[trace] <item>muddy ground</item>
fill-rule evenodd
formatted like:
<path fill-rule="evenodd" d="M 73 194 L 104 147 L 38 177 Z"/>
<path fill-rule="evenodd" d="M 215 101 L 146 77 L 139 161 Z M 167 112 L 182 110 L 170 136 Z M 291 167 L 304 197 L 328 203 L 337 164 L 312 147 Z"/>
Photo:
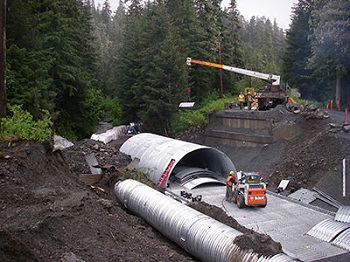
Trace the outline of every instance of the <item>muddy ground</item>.
<path fill-rule="evenodd" d="M 114 196 L 113 188 L 116 181 L 130 178 L 132 174 L 123 172 L 131 160 L 128 156 L 122 154 L 117 150 L 127 137 L 123 137 L 106 145 L 101 142 L 85 139 L 62 151 L 52 152 L 52 147 L 48 144 L 25 141 L 0 142 L 0 261 L 157 261 L 198 261 L 168 240 L 138 217 L 131 214 L 121 206 Z M 236 148 L 220 147 L 233 161 L 238 170 L 255 171 L 259 169 L 269 184 L 270 190 L 274 189 L 281 179 L 291 179 L 289 191 L 302 187 L 312 189 L 315 185 L 319 185 L 329 178 L 338 178 L 342 159 L 350 156 L 348 134 L 330 127 L 331 119 L 309 119 L 303 122 L 304 133 L 290 141 L 280 141 L 262 148 Z M 242 227 L 218 208 L 201 203 L 197 203 L 194 208 L 244 232 L 246 237 L 238 242 L 243 249 L 252 249 L 259 254 L 272 255 L 282 251 L 281 246 L 271 240 L 269 236 L 258 234 Z M 87 179 L 84 174 L 92 173 L 85 160 L 85 155 L 94 153 L 100 165 L 105 167 L 104 173 L 98 182 Z M 184 135 L 181 139 L 199 143 L 203 141 L 203 129 L 198 128 Z M 340 196 L 339 200 L 346 203 Z M 330 189 L 330 192 L 340 190 Z"/>

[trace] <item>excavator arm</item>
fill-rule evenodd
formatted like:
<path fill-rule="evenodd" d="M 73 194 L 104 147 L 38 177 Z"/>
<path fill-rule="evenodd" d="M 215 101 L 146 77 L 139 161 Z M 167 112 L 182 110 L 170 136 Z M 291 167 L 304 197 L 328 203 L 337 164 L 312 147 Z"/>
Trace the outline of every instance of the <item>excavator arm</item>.
<path fill-rule="evenodd" d="M 206 66 L 213 67 L 233 72 L 253 77 L 261 79 L 273 85 L 280 85 L 280 76 L 271 74 L 267 74 L 253 71 L 225 65 L 202 61 L 200 60 L 196 60 L 189 57 L 187 57 L 187 63 L 188 65 L 195 64 Z"/>

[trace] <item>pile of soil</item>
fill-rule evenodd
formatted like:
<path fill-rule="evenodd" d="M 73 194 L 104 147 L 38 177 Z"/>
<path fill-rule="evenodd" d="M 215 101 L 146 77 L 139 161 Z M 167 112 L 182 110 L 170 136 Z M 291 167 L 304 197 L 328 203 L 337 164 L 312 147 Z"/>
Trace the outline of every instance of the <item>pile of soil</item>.
<path fill-rule="evenodd" d="M 140 218 L 131 214 L 116 200 L 113 190 L 116 181 L 130 178 L 131 174 L 123 171 L 132 159 L 119 152 L 119 147 L 128 137 L 122 137 L 117 141 L 107 144 L 89 139 L 81 140 L 65 150 L 53 152 L 50 144 L 28 141 L 0 142 L 0 226 L 0 261 L 7 261 L 198 261 L 164 237 Z M 291 141 L 279 141 L 272 145 L 261 148 L 236 148 L 218 147 L 232 159 L 238 170 L 254 171 L 258 168 L 273 187 L 282 179 L 290 178 L 293 187 L 312 187 L 323 177 L 335 171 L 339 161 L 349 155 L 349 142 L 347 134 L 330 133 L 328 120 L 311 119 L 305 122 L 305 132 Z M 242 249 L 253 249 L 257 253 L 268 256 L 281 252 L 281 246 L 269 237 L 244 228 L 220 209 L 203 203 L 196 203 L 192 207 L 212 217 L 245 233 L 242 239 L 236 241 Z M 101 167 L 105 167 L 102 177 L 92 186 L 85 181 L 80 179 L 81 175 L 92 173 L 85 159 L 86 155 L 91 153 L 95 155 Z M 191 130 L 184 139 L 193 142 L 203 141 L 203 128 Z"/>
<path fill-rule="evenodd" d="M 0 143 L 1 148 L 0 157 L 0 199 L 1 203 L 0 224 L 0 261 L 136 261 L 197 261 L 188 254 L 168 240 L 138 217 L 131 214 L 116 200 L 113 191 L 114 181 L 129 177 L 120 170 L 129 163 L 129 157 L 123 155 L 113 148 L 100 142 L 84 139 L 62 153 L 58 151 L 52 153 L 51 147 L 47 144 L 25 141 L 14 141 L 10 144 Z M 90 172 L 83 155 L 91 151 L 95 152 L 100 164 L 109 163 L 119 167 L 105 174 L 99 183 L 92 187 L 79 180 L 78 174 Z"/>

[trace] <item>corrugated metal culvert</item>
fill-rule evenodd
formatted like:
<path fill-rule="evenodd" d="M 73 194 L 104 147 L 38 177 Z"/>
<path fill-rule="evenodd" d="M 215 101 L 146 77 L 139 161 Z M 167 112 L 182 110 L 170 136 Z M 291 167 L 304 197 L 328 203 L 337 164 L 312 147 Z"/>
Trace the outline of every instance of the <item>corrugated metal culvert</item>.
<path fill-rule="evenodd" d="M 175 200 L 141 183 L 134 180 L 129 179 L 115 184 L 115 193 L 117 197 L 125 207 L 143 218 L 151 225 L 168 238 L 176 243 L 182 248 L 202 261 L 216 262 L 243 261 L 247 261 L 251 262 L 258 261 L 264 262 L 265 261 L 292 261 L 294 260 L 282 253 L 270 258 L 259 256 L 251 251 L 241 250 L 237 245 L 233 244 L 234 239 L 242 233 Z"/>
<path fill-rule="evenodd" d="M 350 228 L 348 228 L 336 237 L 332 243 L 337 246 L 345 249 L 349 251 L 350 251 Z"/>
<path fill-rule="evenodd" d="M 335 239 L 335 237 L 345 230 L 349 228 L 350 228 L 350 224 L 346 223 L 339 222 L 332 219 L 325 219 L 319 223 L 314 226 L 307 234 L 316 238 L 320 239 L 324 241 L 330 242 Z"/>
<path fill-rule="evenodd" d="M 350 206 L 343 206 L 339 207 L 339 208 L 337 212 L 334 220 L 341 222 L 350 223 Z"/>
<path fill-rule="evenodd" d="M 203 176 L 208 177 L 209 173 L 213 178 L 223 183 L 231 170 L 236 171 L 235 167 L 231 160 L 222 152 L 214 148 L 174 139 L 153 134 L 147 133 L 141 133 L 130 138 L 121 146 L 120 151 L 125 154 L 130 155 L 132 159 L 140 159 L 137 168 L 148 174 L 150 179 L 156 183 L 159 181 L 163 173 L 169 168 L 169 172 L 170 176 L 166 178 L 166 182 L 170 178 L 175 176 L 183 167 L 188 168 L 198 168 L 203 170 Z M 202 176 L 200 175 L 191 177 L 191 173 L 187 175 L 191 178 L 180 177 L 186 183 Z"/>

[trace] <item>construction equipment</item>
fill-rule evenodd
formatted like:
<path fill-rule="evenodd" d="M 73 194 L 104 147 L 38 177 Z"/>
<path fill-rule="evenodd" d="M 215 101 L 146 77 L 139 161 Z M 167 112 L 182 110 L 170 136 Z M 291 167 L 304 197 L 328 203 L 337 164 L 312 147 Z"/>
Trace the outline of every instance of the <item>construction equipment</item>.
<path fill-rule="evenodd" d="M 138 123 L 130 123 L 129 127 L 128 125 L 126 132 L 124 133 L 129 136 L 135 135 L 140 133 L 140 124 Z"/>
<path fill-rule="evenodd" d="M 266 207 L 267 203 L 266 190 L 266 183 L 262 182 L 262 178 L 258 172 L 251 172 L 247 173 L 239 171 L 241 172 L 237 172 L 237 180 L 233 187 L 232 198 L 232 202 L 236 203 L 239 208 L 243 208 L 245 206 L 255 206 Z"/>
<path fill-rule="evenodd" d="M 295 103 L 287 94 L 284 88 L 280 87 L 280 76 L 272 74 L 267 74 L 239 68 L 230 66 L 197 60 L 187 57 L 187 65 L 195 64 L 223 69 L 229 71 L 261 79 L 270 84 L 254 92 L 254 100 L 252 104 L 258 104 L 258 110 L 266 110 L 270 108 L 273 108 L 280 104 L 284 105 L 288 102 Z M 246 88 L 245 92 L 252 89 L 253 88 Z"/>

